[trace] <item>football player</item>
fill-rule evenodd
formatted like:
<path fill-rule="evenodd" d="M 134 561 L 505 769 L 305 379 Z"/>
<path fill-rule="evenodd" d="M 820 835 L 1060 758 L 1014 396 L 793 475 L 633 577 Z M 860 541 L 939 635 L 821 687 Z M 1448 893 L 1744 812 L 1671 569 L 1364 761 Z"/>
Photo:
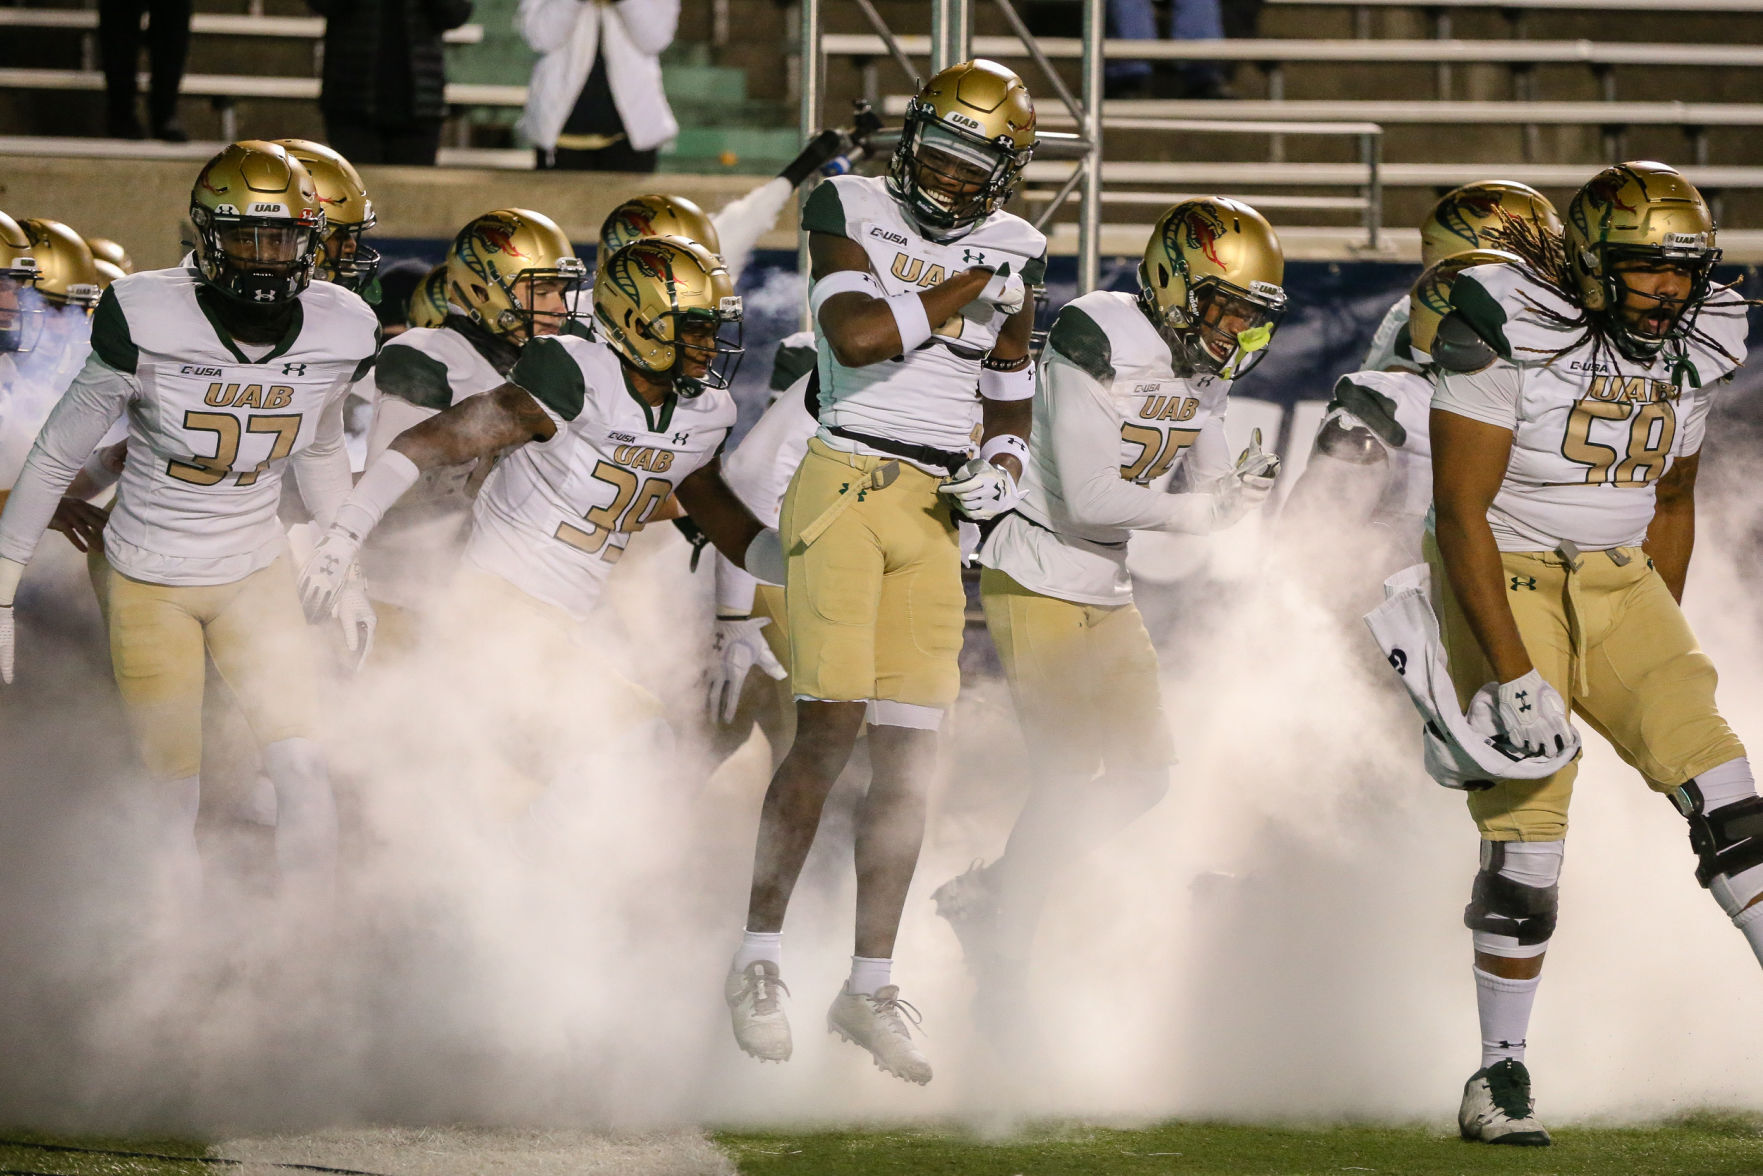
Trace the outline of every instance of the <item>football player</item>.
<path fill-rule="evenodd" d="M 306 168 L 316 186 L 327 216 L 327 230 L 315 274 L 316 280 L 335 283 L 366 297 L 374 293 L 374 281 L 381 259 L 380 254 L 363 240 L 364 234 L 377 224 L 374 209 L 359 173 L 347 159 L 328 146 L 303 139 L 282 139 L 276 141 Z"/>
<path fill-rule="evenodd" d="M 1231 383 L 1263 358 L 1285 310 L 1283 250 L 1273 229 L 1257 211 L 1235 200 L 1208 197 L 1183 201 L 1161 215 L 1143 252 L 1136 293 L 1095 290 L 1066 305 L 1053 323 L 1041 361 L 1032 443 L 1021 503 L 994 528 L 980 550 L 982 602 L 1037 778 L 1001 858 L 948 882 L 932 896 L 959 936 L 989 997 L 1018 987 L 1052 873 L 1132 822 L 1165 794 L 1174 751 L 1161 704 L 1156 653 L 1136 606 L 1125 556 L 1134 530 L 1204 534 L 1229 526 L 1264 502 L 1274 483 L 1278 459 L 1254 445 L 1233 463 L 1223 430 Z M 1189 492 L 1169 493 L 1171 476 L 1180 476 Z"/>
<path fill-rule="evenodd" d="M 383 346 L 370 377 L 355 392 L 375 405 L 367 458 L 372 462 L 404 431 L 468 398 L 501 387 L 529 339 L 557 335 L 572 319 L 587 270 L 564 233 L 550 218 L 527 209 L 500 209 L 478 216 L 461 229 L 449 247 L 437 295 L 433 275 L 411 305 L 435 325 L 411 328 Z M 386 620 L 395 648 L 408 649 L 416 641 L 416 620 L 431 609 L 435 593 L 447 587 L 470 528 L 473 497 L 494 459 L 494 454 L 431 470 L 395 506 L 360 554 L 370 597 Z"/>
<path fill-rule="evenodd" d="M 477 600 L 494 602 L 500 615 L 550 640 L 578 632 L 628 543 L 675 493 L 719 548 L 775 581 L 782 577 L 782 556 L 774 532 L 766 531 L 722 484 L 717 454 L 736 414 L 727 388 L 731 362 L 738 358 L 741 306 L 724 267 L 708 251 L 679 238 L 658 238 L 629 244 L 600 265 L 592 293 L 598 338 L 540 333 L 525 343 L 506 380 L 487 393 L 468 397 L 403 431 L 377 456 L 302 571 L 302 592 L 311 615 L 325 615 L 340 597 L 354 555 L 385 513 L 426 471 L 457 466 L 505 451 L 476 498 L 461 578 Z M 556 313 L 541 309 L 520 317 Z"/>
<path fill-rule="evenodd" d="M 368 306 L 338 287 L 310 283 L 326 222 L 314 184 L 300 163 L 274 143 L 248 141 L 228 146 L 201 169 L 188 212 L 197 234 L 193 266 L 131 274 L 105 290 L 94 319 L 91 356 L 49 418 L 0 517 L 0 680 L 13 678 L 13 602 L 18 583 L 61 494 L 115 420 L 127 415 L 130 452 L 105 532 L 111 654 L 125 709 L 153 788 L 152 799 L 165 839 L 194 870 L 194 824 L 198 801 L 204 653 L 213 658 L 248 717 L 278 799 L 277 856 L 286 886 L 322 896 L 328 889 L 335 857 L 336 816 L 325 762 L 314 740 L 317 699 L 314 662 L 277 513 L 283 472 L 291 463 L 308 510 L 326 524 L 351 487 L 341 419 L 343 397 L 374 355 L 378 327 Z M 374 619 L 360 588 L 350 588 L 340 608 L 352 647 L 366 651 Z"/>
<path fill-rule="evenodd" d="M 28 353 L 18 353 L 17 379 L 0 408 L 0 486 L 9 486 L 18 478 L 27 452 L 56 402 L 88 357 L 91 314 L 101 294 L 100 278 L 90 250 L 76 232 L 58 221 L 32 217 L 18 222 L 26 236 L 39 278 L 33 288 L 41 313 L 40 328 Z"/>
<path fill-rule="evenodd" d="M 1708 207 L 1685 177 L 1660 163 L 1636 162 L 1607 167 L 1577 192 L 1566 211 L 1565 249 L 1542 236 L 1511 244 L 1523 263 L 1470 268 L 1457 276 L 1431 352 L 1441 371 L 1430 420 L 1436 524 L 1427 544 L 1434 594 L 1453 682 L 1464 705 L 1485 683 L 1497 683 L 1495 724 L 1517 750 L 1553 752 L 1570 745 L 1574 712 L 1601 734 L 1655 791 L 1668 794 L 1688 821 L 1699 879 L 1763 958 L 1763 807 L 1744 748 L 1715 706 L 1715 667 L 1699 648 L 1679 606 L 1693 543 L 1697 469 L 1714 393 L 1745 355 L 1746 305 L 1709 276 L 1720 256 Z M 1523 1061 L 1529 1015 L 1557 915 L 1557 886 L 1577 761 L 1539 781 L 1498 780 L 1466 797 L 1482 839 L 1480 863 L 1464 918 L 1472 936 L 1482 1039 L 1481 1066 L 1466 1084 L 1458 1117 L 1463 1138 L 1493 1143 L 1546 1145 Z"/>
<path fill-rule="evenodd" d="M 791 1054 L 790 1030 L 780 997 L 781 929 L 790 897 L 818 826 L 824 801 L 867 721 L 873 778 L 856 820 L 857 918 L 852 972 L 827 1013 L 830 1030 L 868 1050 L 882 1069 L 916 1084 L 930 1081 L 932 1068 L 914 1040 L 890 967 L 898 925 L 922 840 L 927 786 L 943 716 L 958 694 L 964 603 L 954 508 L 976 518 L 994 517 L 1014 504 L 1027 445 L 1033 378 L 1028 354 L 1033 311 L 1024 286 L 1042 281 L 1046 238 L 1003 207 L 1034 150 L 1036 115 L 1022 79 L 997 63 L 976 59 L 939 72 L 912 99 L 887 178 L 835 177 L 816 187 L 803 210 L 812 263 L 811 307 L 819 352 L 819 425 L 783 502 L 779 527 L 790 558 L 786 600 L 797 733 L 763 800 L 745 933 L 724 986 L 736 1040 L 751 1055 L 781 1061 Z"/>

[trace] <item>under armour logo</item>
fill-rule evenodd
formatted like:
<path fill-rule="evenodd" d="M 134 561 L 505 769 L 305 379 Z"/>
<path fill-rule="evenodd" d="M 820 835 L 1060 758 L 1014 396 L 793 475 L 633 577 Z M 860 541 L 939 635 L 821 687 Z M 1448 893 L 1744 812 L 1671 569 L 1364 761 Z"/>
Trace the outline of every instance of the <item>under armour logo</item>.
<path fill-rule="evenodd" d="M 860 502 L 865 501 L 868 488 L 867 485 L 858 490 L 857 501 Z M 841 484 L 839 492 L 841 496 L 848 492 L 851 485 L 848 481 Z"/>
<path fill-rule="evenodd" d="M 1512 591 L 1517 591 L 1522 588 L 1535 591 L 1537 586 L 1536 577 L 1526 577 L 1510 576 L 1510 586 Z"/>
<path fill-rule="evenodd" d="M 1527 712 L 1533 709 L 1531 705 L 1527 702 L 1528 696 L 1528 691 L 1520 691 L 1515 693 L 1515 697 L 1519 704 L 1518 709 L 1520 713 Z"/>
<path fill-rule="evenodd" d="M 259 289 L 253 292 L 254 301 L 263 302 L 275 301 L 275 294 L 272 290 Z"/>
<path fill-rule="evenodd" d="M 1405 676 L 1405 669 L 1407 661 L 1407 656 L 1404 650 L 1399 648 L 1391 651 L 1386 660 L 1398 674 Z"/>
<path fill-rule="evenodd" d="M 690 436 L 689 432 L 680 432 L 672 435 L 670 439 L 670 443 L 676 445 L 680 445 L 684 444 L 688 441 Z"/>
<path fill-rule="evenodd" d="M 985 257 L 983 252 L 964 247 L 963 252 L 963 260 L 964 264 L 975 265 L 985 265 Z"/>
<path fill-rule="evenodd" d="M 287 362 L 282 365 L 281 373 L 285 376 L 303 376 L 306 374 L 307 364 L 303 362 Z"/>

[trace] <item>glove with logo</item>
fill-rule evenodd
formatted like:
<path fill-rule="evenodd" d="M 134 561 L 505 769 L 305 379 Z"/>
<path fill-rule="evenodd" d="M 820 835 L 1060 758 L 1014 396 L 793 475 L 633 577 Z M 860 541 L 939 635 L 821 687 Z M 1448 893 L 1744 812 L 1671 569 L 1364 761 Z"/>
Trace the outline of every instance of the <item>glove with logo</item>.
<path fill-rule="evenodd" d="M 1262 449 L 1262 433 L 1259 427 L 1252 432 L 1250 444 L 1239 457 L 1232 471 L 1223 478 L 1215 492 L 1214 529 L 1228 527 L 1265 503 L 1275 483 L 1281 462 L 1277 455 Z"/>
<path fill-rule="evenodd" d="M 977 301 L 987 302 L 1006 315 L 1016 314 L 1022 307 L 1026 299 L 1026 287 L 1020 275 L 1012 273 L 1010 265 L 1007 261 L 996 270 L 978 296 Z"/>
<path fill-rule="evenodd" d="M 939 486 L 939 491 L 955 500 L 956 507 L 968 520 L 981 521 L 1006 513 L 1021 501 L 1023 495 L 1013 475 L 1006 469 L 977 457 L 970 460 Z"/>
<path fill-rule="evenodd" d="M 713 723 L 727 724 L 733 720 L 743 686 L 750 669 L 756 665 L 771 678 L 782 681 L 788 673 L 771 651 L 760 630 L 770 622 L 768 618 L 720 618 L 716 620 L 708 689 L 709 716 Z"/>
<path fill-rule="evenodd" d="M 1498 684 L 1495 702 L 1495 722 L 1512 746 L 1527 755 L 1550 755 L 1568 750 L 1579 743 L 1579 737 L 1569 720 L 1565 703 L 1559 693 L 1534 670 L 1516 679 Z"/>

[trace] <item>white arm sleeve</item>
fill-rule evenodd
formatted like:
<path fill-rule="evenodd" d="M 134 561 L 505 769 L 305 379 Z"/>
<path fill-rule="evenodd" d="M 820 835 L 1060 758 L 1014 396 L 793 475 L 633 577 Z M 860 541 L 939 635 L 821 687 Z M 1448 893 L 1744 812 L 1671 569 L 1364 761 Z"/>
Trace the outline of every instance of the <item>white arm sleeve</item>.
<path fill-rule="evenodd" d="M 32 447 L 0 518 L 0 557 L 22 564 L 28 563 L 61 498 L 108 429 L 122 415 L 138 387 L 134 379 L 102 362 L 95 354 L 88 359 L 50 415 Z"/>
<path fill-rule="evenodd" d="M 1211 495 L 1173 494 L 1132 483 L 1120 477 L 1120 451 L 1121 419 L 1101 384 L 1084 371 L 1055 357 L 1044 367 L 1049 425 L 1048 442 L 1068 507 L 1075 521 L 1084 524 L 1142 530 L 1210 530 Z"/>
<path fill-rule="evenodd" d="M 719 617 L 745 617 L 751 614 L 758 581 L 754 576 L 733 564 L 728 558 L 718 551 L 716 555 L 715 572 L 715 592 L 716 612 Z"/>
<path fill-rule="evenodd" d="M 328 406 L 320 420 L 313 443 L 292 458 L 296 480 L 302 499 L 320 529 L 327 528 L 334 519 L 337 507 L 347 498 L 353 487 L 353 477 L 344 437 L 343 416 L 346 394 L 339 394 Z"/>
<path fill-rule="evenodd" d="M 1480 371 L 1469 373 L 1442 371 L 1433 396 L 1432 407 L 1516 432 L 1519 419 L 1519 404 L 1523 381 L 1520 369 L 1509 363 L 1497 361 Z"/>

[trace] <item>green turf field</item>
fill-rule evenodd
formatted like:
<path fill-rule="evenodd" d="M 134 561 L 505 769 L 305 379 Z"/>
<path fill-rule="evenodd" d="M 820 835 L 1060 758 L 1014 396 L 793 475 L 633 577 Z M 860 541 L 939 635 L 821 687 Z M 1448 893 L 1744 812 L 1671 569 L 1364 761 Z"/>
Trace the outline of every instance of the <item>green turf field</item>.
<path fill-rule="evenodd" d="M 422 1131 L 357 1132 L 351 1147 L 314 1154 L 296 1137 L 278 1137 L 269 1159 L 255 1146 L 255 1163 L 227 1164 L 228 1146 L 166 1140 L 96 1140 L 0 1131 L 0 1176 L 189 1176 L 235 1172 L 248 1176 L 354 1170 L 394 1176 L 581 1173 L 602 1176 L 632 1172 L 653 1176 L 734 1170 L 742 1176 L 1171 1176 L 1293 1176 L 1361 1172 L 1421 1176 L 1763 1176 L 1763 1116 L 1702 1112 L 1653 1127 L 1562 1127 L 1552 1149 L 1478 1148 L 1426 1127 L 1275 1128 L 1249 1125 L 1169 1124 L 1134 1131 L 1071 1125 L 1030 1129 L 1008 1140 L 986 1140 L 952 1129 L 799 1132 L 722 1132 L 711 1135 L 725 1162 L 698 1135 L 634 1152 L 626 1139 L 578 1132 L 572 1143 L 549 1136 L 467 1129 L 442 1152 Z"/>
<path fill-rule="evenodd" d="M 729 1132 L 715 1137 L 745 1176 L 1130 1176 L 1165 1172 L 1185 1176 L 1272 1176 L 1366 1171 L 1404 1176 L 1491 1176 L 1514 1173 L 1602 1176 L 1736 1176 L 1763 1173 L 1763 1117 L 1702 1113 L 1654 1128 L 1563 1128 L 1551 1149 L 1478 1147 L 1425 1128 L 1345 1127 L 1309 1130 L 1209 1124 L 1170 1124 L 1144 1130 L 1107 1130 L 1076 1127 L 1038 1132 L 1012 1141 L 989 1142 L 958 1134 L 926 1130 L 792 1134 Z"/>

